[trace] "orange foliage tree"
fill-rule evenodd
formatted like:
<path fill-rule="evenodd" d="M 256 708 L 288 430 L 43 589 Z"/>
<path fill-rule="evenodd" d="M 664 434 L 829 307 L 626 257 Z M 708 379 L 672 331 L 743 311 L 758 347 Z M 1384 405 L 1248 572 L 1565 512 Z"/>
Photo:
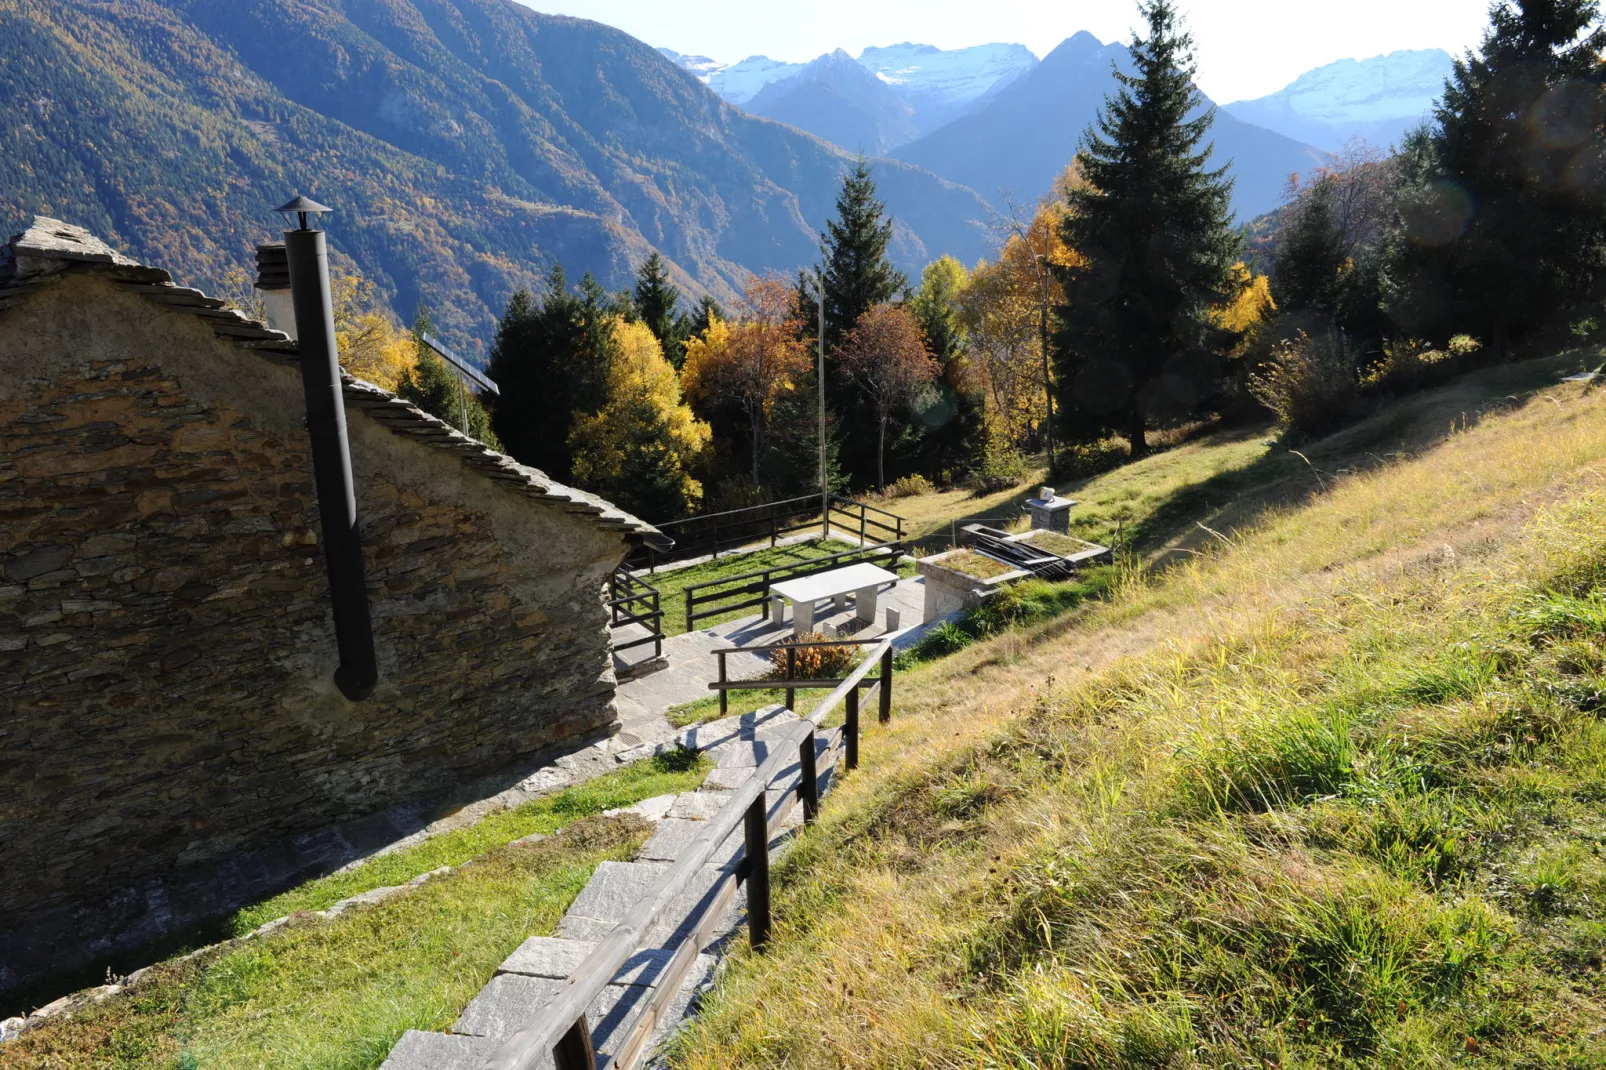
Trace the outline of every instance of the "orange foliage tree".
<path fill-rule="evenodd" d="M 873 407 L 878 433 L 877 476 L 879 486 L 883 491 L 886 485 L 884 465 L 886 429 L 894 412 L 913 400 L 932 385 L 940 374 L 940 368 L 928 349 L 923 331 L 908 309 L 895 305 L 879 305 L 867 312 L 847 335 L 837 355 L 839 366 L 857 383 Z"/>

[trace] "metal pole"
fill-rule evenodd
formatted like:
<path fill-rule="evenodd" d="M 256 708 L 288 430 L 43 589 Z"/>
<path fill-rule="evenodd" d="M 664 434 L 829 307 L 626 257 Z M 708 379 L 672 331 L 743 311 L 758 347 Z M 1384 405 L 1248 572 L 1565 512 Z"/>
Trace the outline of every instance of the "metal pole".
<path fill-rule="evenodd" d="M 825 330 L 825 298 L 823 269 L 817 273 L 818 307 L 818 343 L 817 366 L 819 463 L 822 504 L 822 541 L 829 538 L 829 494 L 826 449 L 826 416 L 824 382 Z"/>
<path fill-rule="evenodd" d="M 1051 477 L 1057 467 L 1054 423 L 1054 402 L 1052 392 L 1049 355 L 1049 345 L 1047 263 L 1043 254 L 1037 254 L 1035 259 L 1038 269 L 1041 295 L 1040 304 L 1040 334 L 1047 415 L 1047 437 L 1049 470 Z"/>
<path fill-rule="evenodd" d="M 459 376 L 460 410 L 460 416 L 461 422 L 458 429 L 465 435 L 469 435 L 469 430 L 466 407 L 466 384 L 463 379 Z"/>
<path fill-rule="evenodd" d="M 323 230 L 299 229 L 285 232 L 292 298 L 299 337 L 299 361 L 303 382 L 314 479 L 317 494 L 339 661 L 333 678 L 342 695 L 355 702 L 371 696 L 378 674 L 344 406 L 330 291 L 326 238 Z"/>

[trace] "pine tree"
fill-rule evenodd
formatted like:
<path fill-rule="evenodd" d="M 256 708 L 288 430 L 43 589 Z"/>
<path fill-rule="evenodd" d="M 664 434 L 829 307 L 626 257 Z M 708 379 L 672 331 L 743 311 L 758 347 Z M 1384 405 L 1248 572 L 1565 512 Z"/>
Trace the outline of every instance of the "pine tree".
<path fill-rule="evenodd" d="M 824 265 L 826 310 L 825 325 L 828 352 L 836 347 L 864 314 L 877 305 L 889 302 L 907 288 L 908 280 L 888 259 L 887 252 L 893 232 L 893 221 L 885 215 L 885 205 L 879 200 L 869 164 L 863 157 L 845 177 L 836 202 L 836 219 L 829 221 L 822 239 L 826 256 Z M 818 308 L 815 287 L 812 278 L 800 283 L 800 313 L 812 330 L 817 320 Z"/>
<path fill-rule="evenodd" d="M 512 457 L 567 482 L 573 477 L 568 435 L 577 417 L 601 410 L 608 400 L 608 376 L 615 353 L 612 324 L 618 313 L 607 292 L 587 274 L 577 295 L 570 291 L 561 265 L 553 267 L 540 299 L 523 290 L 513 296 L 499 324 L 487 372 L 501 390 L 493 414 L 493 428 Z"/>
<path fill-rule="evenodd" d="M 1503 0 L 1491 9 L 1491 24 L 1478 53 L 1458 60 L 1436 113 L 1438 182 L 1454 194 L 1445 206 L 1465 222 L 1465 235 L 1441 247 L 1446 257 L 1444 306 L 1448 314 L 1438 333 L 1465 332 L 1484 336 L 1497 360 L 1512 342 L 1555 319 L 1600 284 L 1606 271 L 1606 181 L 1601 145 L 1606 119 L 1606 27 L 1599 26 L 1596 0 Z M 1418 237 L 1431 245 L 1433 233 Z"/>
<path fill-rule="evenodd" d="M 1113 430 L 1127 434 L 1134 456 L 1146 452 L 1147 409 L 1162 401 L 1174 408 L 1213 393 L 1218 384 L 1198 367 L 1210 331 L 1209 310 L 1221 301 L 1239 243 L 1229 224 L 1230 183 L 1223 169 L 1210 169 L 1210 147 L 1199 148 L 1213 121 L 1210 113 L 1188 118 L 1203 102 L 1193 83 L 1191 43 L 1170 0 L 1147 0 L 1139 5 L 1148 26 L 1148 37 L 1135 39 L 1131 52 L 1137 75 L 1115 74 L 1121 86 L 1081 142 L 1079 164 L 1083 183 L 1067 191 L 1069 211 L 1062 226 L 1063 241 L 1080 255 L 1076 263 L 1054 266 L 1068 299 L 1057 309 L 1061 328 L 1055 337 L 1058 416 L 1069 439 L 1086 439 Z"/>
<path fill-rule="evenodd" d="M 682 362 L 686 335 L 680 334 L 677 313 L 681 292 L 670 282 L 666 263 L 658 252 L 654 251 L 639 268 L 633 296 L 634 313 L 653 333 L 659 342 L 667 359 L 678 369 Z"/>
<path fill-rule="evenodd" d="M 819 270 L 824 272 L 825 334 L 827 352 L 826 391 L 830 413 L 843 427 L 868 427 L 875 410 L 859 384 L 836 368 L 835 351 L 868 310 L 893 300 L 909 288 L 906 276 L 892 265 L 887 255 L 894 227 L 877 195 L 869 164 L 862 157 L 844 178 L 835 206 L 836 215 L 821 236 L 826 260 Z M 847 436 L 839 443 L 843 469 L 852 486 L 866 486 L 877 480 L 882 464 L 875 441 L 869 436 Z M 806 337 L 812 343 L 818 331 L 819 303 L 817 276 L 800 271 L 798 286 L 798 308 Z"/>
<path fill-rule="evenodd" d="M 1289 206 L 1291 216 L 1278 239 L 1271 276 L 1273 297 L 1279 310 L 1307 312 L 1329 319 L 1334 315 L 1339 298 L 1341 277 L 1347 262 L 1342 230 L 1333 216 L 1333 180 L 1324 176 L 1318 179 Z"/>

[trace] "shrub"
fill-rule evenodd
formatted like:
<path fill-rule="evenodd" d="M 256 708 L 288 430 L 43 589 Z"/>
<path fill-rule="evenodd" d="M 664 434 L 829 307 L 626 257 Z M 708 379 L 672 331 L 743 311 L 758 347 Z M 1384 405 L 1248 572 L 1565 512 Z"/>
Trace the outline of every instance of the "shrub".
<path fill-rule="evenodd" d="M 1316 437 L 1338 429 L 1359 416 L 1363 407 L 1358 378 L 1361 351 L 1349 337 L 1334 329 L 1313 337 L 1303 331 L 1274 345 L 1270 361 L 1249 381 L 1250 392 L 1276 415 L 1286 429 L 1298 437 Z"/>
<path fill-rule="evenodd" d="M 935 487 L 925 475 L 914 474 L 900 478 L 886 488 L 883 497 L 887 500 L 893 500 L 927 494 L 935 492 Z"/>
<path fill-rule="evenodd" d="M 973 472 L 970 481 L 970 487 L 978 495 L 992 494 L 1020 485 L 1026 481 L 1028 474 L 1026 463 L 1020 454 L 1010 449 L 989 450 L 982 462 Z"/>
<path fill-rule="evenodd" d="M 795 653 L 793 677 L 801 679 L 832 679 L 846 676 L 854 667 L 858 657 L 858 648 L 843 644 L 799 649 Z M 787 672 L 789 651 L 783 648 L 770 650 L 769 656 L 774 668 L 772 676 L 777 679 L 785 678 Z M 829 636 L 812 632 L 782 639 L 783 646 L 829 642 Z"/>

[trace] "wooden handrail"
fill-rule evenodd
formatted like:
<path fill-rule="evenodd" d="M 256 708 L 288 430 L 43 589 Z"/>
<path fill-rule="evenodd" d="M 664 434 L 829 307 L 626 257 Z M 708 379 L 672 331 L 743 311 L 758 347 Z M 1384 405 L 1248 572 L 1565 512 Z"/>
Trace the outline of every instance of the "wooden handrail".
<path fill-rule="evenodd" d="M 660 876 L 520 1030 L 500 1045 L 479 1070 L 532 1070 L 550 1055 L 561 1069 L 588 1062 L 593 1049 L 584 1013 L 642 944 L 661 914 L 684 892 L 688 884 L 741 823 L 747 826 L 748 851 L 739 867 L 723 871 L 688 933 L 675 949 L 648 1002 L 623 1039 L 616 1065 L 632 1066 L 720 918 L 733 900 L 738 882 L 750 881 L 749 934 L 756 947 L 769 938 L 767 845 L 800 800 L 810 821 L 818 811 L 818 769 L 830 769 L 844 755 L 850 769 L 858 766 L 859 687 L 880 690 L 880 719 L 885 722 L 890 714 L 893 636 L 852 642 L 857 645 L 877 644 L 871 655 L 808 716 L 768 741 L 773 753 L 729 794 L 719 811 L 693 839 L 675 863 Z M 767 789 L 793 761 L 799 762 L 799 791 L 786 793 L 772 813 L 769 809 Z M 823 751 L 819 746 L 821 722 L 850 694 L 846 723 L 825 734 Z M 879 679 L 865 679 L 878 663 L 883 671 Z"/>
<path fill-rule="evenodd" d="M 794 649 L 807 649 L 824 647 L 877 645 L 886 641 L 885 636 L 866 639 L 844 638 L 840 639 L 805 643 L 780 642 L 771 644 L 745 647 L 717 649 L 711 652 L 714 656 L 747 653 L 762 653 L 775 650 Z"/>
<path fill-rule="evenodd" d="M 533 1070 L 585 1013 L 590 1005 L 639 947 L 658 918 L 686 888 L 692 878 L 745 817 L 748 808 L 755 800 L 763 798 L 771 781 L 797 758 L 790 748 L 815 735 L 816 723 L 804 720 L 791 732 L 786 732 L 765 763 L 733 790 L 722 808 L 686 848 L 680 859 L 657 879 L 610 932 L 534 1014 L 531 1023 L 506 1040 L 482 1065 L 480 1070 Z"/>
<path fill-rule="evenodd" d="M 893 637 L 884 638 L 881 643 L 848 678 L 841 683 L 820 703 L 806 720 L 816 725 L 820 724 L 848 692 L 857 688 L 873 667 L 879 664 L 885 669 L 891 667 L 885 664 L 893 648 Z M 889 694 L 890 672 L 885 672 L 877 682 L 883 686 L 884 694 Z"/>

